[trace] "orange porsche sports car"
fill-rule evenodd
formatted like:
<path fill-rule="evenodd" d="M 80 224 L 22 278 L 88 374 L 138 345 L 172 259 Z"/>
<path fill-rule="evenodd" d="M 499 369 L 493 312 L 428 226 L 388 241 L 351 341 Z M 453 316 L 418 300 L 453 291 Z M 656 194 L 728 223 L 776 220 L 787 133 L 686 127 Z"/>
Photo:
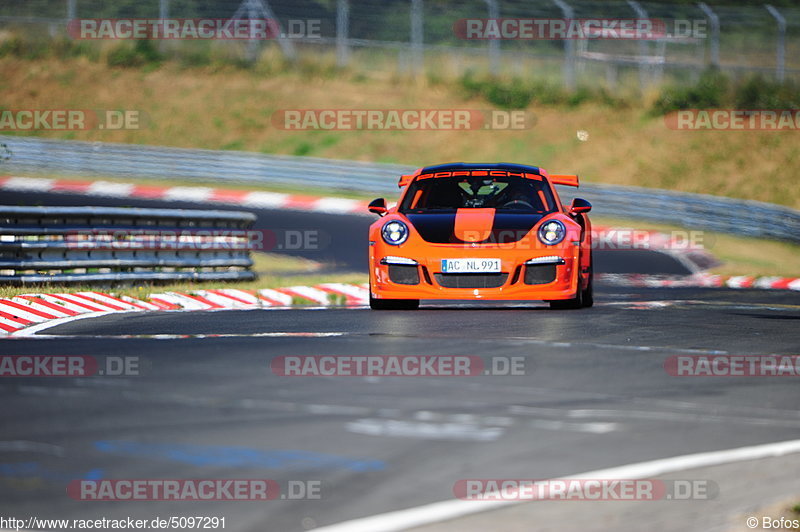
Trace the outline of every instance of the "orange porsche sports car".
<path fill-rule="evenodd" d="M 400 178 L 399 187 L 403 189 L 398 204 L 389 208 L 382 197 L 369 204 L 369 210 L 381 217 L 369 229 L 370 305 L 373 309 L 417 309 L 421 299 L 484 300 L 545 300 L 552 308 L 567 309 L 589 307 L 593 305 L 591 224 L 587 215 L 592 204 L 577 197 L 569 207 L 562 205 L 554 185 L 579 186 L 575 175 L 550 175 L 543 169 L 526 165 L 499 163 L 452 163 L 422 168 Z"/>

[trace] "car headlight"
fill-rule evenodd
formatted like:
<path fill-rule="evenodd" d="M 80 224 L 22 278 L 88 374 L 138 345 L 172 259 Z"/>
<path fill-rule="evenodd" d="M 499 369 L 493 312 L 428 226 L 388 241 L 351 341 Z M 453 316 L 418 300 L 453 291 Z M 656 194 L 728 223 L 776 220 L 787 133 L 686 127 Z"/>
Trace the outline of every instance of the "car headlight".
<path fill-rule="evenodd" d="M 563 223 L 557 220 L 552 220 L 546 222 L 539 227 L 538 236 L 541 242 L 547 245 L 554 245 L 559 243 L 566 237 L 566 229 Z"/>
<path fill-rule="evenodd" d="M 390 220 L 382 228 L 382 237 L 387 244 L 394 245 L 399 245 L 407 240 L 409 232 L 407 225 L 403 222 L 398 220 Z"/>

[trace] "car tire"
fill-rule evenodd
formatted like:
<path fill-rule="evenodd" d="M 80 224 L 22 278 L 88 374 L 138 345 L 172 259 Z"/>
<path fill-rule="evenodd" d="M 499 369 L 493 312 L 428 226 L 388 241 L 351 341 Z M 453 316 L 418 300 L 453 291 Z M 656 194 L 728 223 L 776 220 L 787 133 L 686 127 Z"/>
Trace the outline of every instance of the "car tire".
<path fill-rule="evenodd" d="M 583 291 L 582 296 L 582 305 L 584 308 L 588 308 L 592 307 L 594 303 L 593 294 L 593 264 L 589 270 L 589 275 L 587 288 Z"/>
<path fill-rule="evenodd" d="M 578 290 L 574 298 L 569 299 L 559 300 L 550 300 L 549 303 L 551 309 L 563 310 L 574 309 L 578 309 L 583 307 L 583 290 Z"/>
<path fill-rule="evenodd" d="M 593 261 L 590 257 L 590 265 L 588 275 L 588 283 L 586 289 L 578 290 L 574 298 L 562 300 L 549 300 L 550 308 L 563 310 L 572 309 L 587 308 L 592 307 L 594 303 L 593 294 Z"/>
<path fill-rule="evenodd" d="M 593 284 L 592 277 L 590 277 L 588 286 L 582 293 L 582 307 L 587 308 L 592 307 L 594 303 L 593 294 Z"/>
<path fill-rule="evenodd" d="M 417 299 L 379 299 L 373 298 L 370 289 L 369 305 L 372 310 L 415 310 L 419 308 L 420 301 Z"/>

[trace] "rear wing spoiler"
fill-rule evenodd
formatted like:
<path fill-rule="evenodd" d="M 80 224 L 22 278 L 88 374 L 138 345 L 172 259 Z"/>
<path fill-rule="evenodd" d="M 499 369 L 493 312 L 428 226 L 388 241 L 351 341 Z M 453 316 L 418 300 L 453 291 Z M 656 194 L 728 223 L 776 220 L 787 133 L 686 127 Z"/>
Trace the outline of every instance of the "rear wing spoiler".
<path fill-rule="evenodd" d="M 401 176 L 398 182 L 398 188 L 402 188 L 410 184 L 421 172 L 423 168 L 416 169 L 412 174 L 405 175 L 401 175 Z"/>
<path fill-rule="evenodd" d="M 579 187 L 579 179 L 577 175 L 564 175 L 548 174 L 541 170 L 541 174 L 548 178 L 553 184 L 560 185 Z M 410 184 L 414 179 L 420 175 L 422 167 L 411 174 L 401 176 L 398 182 L 398 187 L 402 188 Z"/>
<path fill-rule="evenodd" d="M 401 175 L 401 176 L 398 183 L 398 188 L 402 188 L 406 186 L 412 182 L 412 180 L 417 176 L 412 174 L 413 175 Z"/>
<path fill-rule="evenodd" d="M 579 179 L 577 175 L 560 175 L 550 174 L 549 177 L 550 181 L 554 184 L 575 187 L 579 187 Z"/>

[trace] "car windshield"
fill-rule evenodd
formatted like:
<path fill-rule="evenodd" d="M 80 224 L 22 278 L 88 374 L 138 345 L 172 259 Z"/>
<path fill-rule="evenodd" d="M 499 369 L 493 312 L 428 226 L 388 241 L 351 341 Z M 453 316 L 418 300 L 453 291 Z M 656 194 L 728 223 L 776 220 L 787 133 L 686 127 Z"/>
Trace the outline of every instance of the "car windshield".
<path fill-rule="evenodd" d="M 516 213 L 544 214 L 556 211 L 556 205 L 548 184 L 542 179 L 534 179 L 508 175 L 504 176 L 457 176 L 419 179 L 411 184 L 400 207 L 400 212 L 415 214 L 436 211 L 452 211 L 463 208 L 491 208 Z"/>

